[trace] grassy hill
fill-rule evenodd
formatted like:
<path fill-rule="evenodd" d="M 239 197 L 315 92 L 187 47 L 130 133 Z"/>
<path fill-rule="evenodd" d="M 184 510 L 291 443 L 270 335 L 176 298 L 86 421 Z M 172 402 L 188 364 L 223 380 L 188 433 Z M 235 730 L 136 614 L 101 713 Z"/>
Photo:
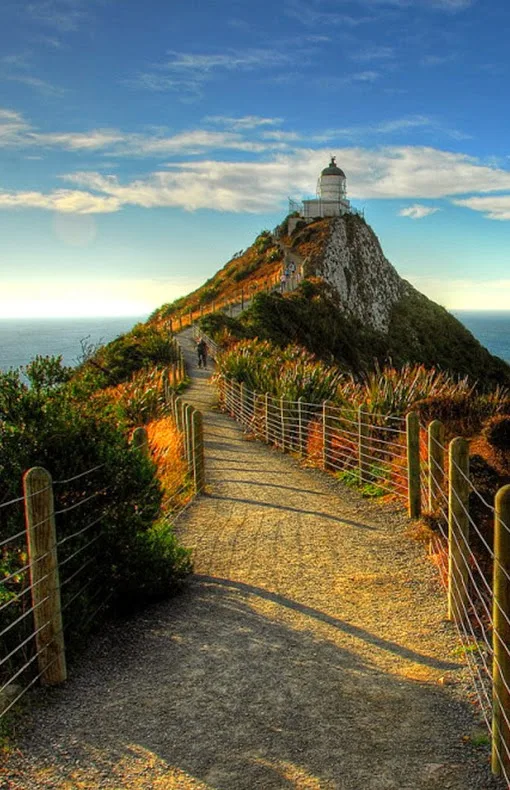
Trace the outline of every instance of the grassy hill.
<path fill-rule="evenodd" d="M 330 268 L 336 264 L 331 261 L 331 239 L 335 221 L 325 219 L 297 227 L 291 236 L 285 234 L 286 222 L 281 225 L 278 244 L 267 231 L 263 231 L 248 249 L 237 254 L 198 290 L 169 305 L 163 305 L 149 320 L 158 321 L 208 305 L 210 310 L 219 300 L 240 298 L 241 288 L 245 298 L 256 294 L 249 309 L 236 321 L 218 311 L 202 319 L 204 331 L 225 342 L 248 337 L 266 339 L 282 347 L 290 343 L 301 345 L 321 359 L 353 372 L 367 371 L 388 362 L 398 367 L 410 362 L 438 368 L 488 384 L 510 384 L 510 368 L 505 362 L 490 354 L 456 318 L 401 279 L 384 257 L 376 236 L 362 218 L 355 216 L 345 218 L 345 242 L 340 254 L 348 255 L 355 273 L 365 267 L 360 275 L 362 299 L 365 281 L 371 277 L 371 267 L 379 266 L 378 277 L 384 277 L 387 265 L 390 279 L 396 280 L 400 295 L 388 309 L 387 327 L 382 332 L 347 307 L 343 294 L 324 277 L 328 255 Z M 303 262 L 304 279 L 295 291 L 283 295 L 275 291 L 259 292 L 278 280 L 284 258 L 284 249 L 298 255 Z M 359 313 L 370 311 L 370 294 L 367 288 L 366 303 L 359 305 Z"/>

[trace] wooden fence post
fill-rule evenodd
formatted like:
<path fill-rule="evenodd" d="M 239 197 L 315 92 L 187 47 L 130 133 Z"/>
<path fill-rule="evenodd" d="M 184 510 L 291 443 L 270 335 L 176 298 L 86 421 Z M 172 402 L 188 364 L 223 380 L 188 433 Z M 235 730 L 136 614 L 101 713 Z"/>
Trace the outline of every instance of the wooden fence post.
<path fill-rule="evenodd" d="M 193 468 L 194 484 L 196 493 L 202 491 L 205 485 L 204 441 L 203 436 L 203 422 L 202 413 L 195 409 L 192 413 L 192 448 Z"/>
<path fill-rule="evenodd" d="M 270 416 L 270 409 L 269 404 L 270 394 L 266 391 L 264 398 L 264 422 L 265 440 L 266 444 L 270 444 L 270 428 L 269 424 Z"/>
<path fill-rule="evenodd" d="M 239 386 L 239 405 L 240 421 L 241 425 L 246 425 L 247 419 L 245 412 L 246 398 L 246 388 L 244 380 Z"/>
<path fill-rule="evenodd" d="M 256 426 L 256 432 L 259 439 L 264 439 L 265 435 L 265 425 L 264 421 L 265 413 L 265 399 L 263 394 L 259 393 L 256 396 L 255 404 L 256 414 L 255 424 Z"/>
<path fill-rule="evenodd" d="M 302 410 L 303 398 L 299 397 L 297 402 L 298 404 L 298 450 L 301 457 L 304 455 L 304 442 L 303 421 Z"/>
<path fill-rule="evenodd" d="M 225 401 L 227 413 L 232 417 L 234 417 L 234 412 L 233 401 L 234 397 L 233 386 L 233 379 L 225 379 Z"/>
<path fill-rule="evenodd" d="M 433 420 L 428 427 L 428 462 L 429 466 L 428 475 L 428 508 L 430 513 L 435 513 L 439 510 L 441 499 L 441 493 L 444 481 L 444 426 L 442 422 L 438 420 Z"/>
<path fill-rule="evenodd" d="M 449 449 L 449 553 L 448 618 L 460 622 L 466 619 L 466 613 L 468 598 L 468 565 L 467 560 L 469 537 L 469 516 L 468 512 L 469 500 L 469 443 L 463 437 L 457 437 L 450 442 Z"/>
<path fill-rule="evenodd" d="M 410 518 L 418 518 L 421 514 L 421 491 L 420 468 L 420 449 L 419 447 L 420 435 L 419 415 L 415 412 L 409 412 L 406 416 L 407 469 L 408 475 L 408 514 Z"/>
<path fill-rule="evenodd" d="M 147 431 L 145 427 L 137 427 L 133 432 L 131 442 L 134 448 L 139 450 L 145 457 L 149 457 L 149 449 L 148 436 Z"/>
<path fill-rule="evenodd" d="M 288 449 L 287 420 L 285 411 L 285 400 L 282 395 L 280 398 L 280 409 L 279 407 L 280 415 L 281 444 L 283 453 Z"/>
<path fill-rule="evenodd" d="M 330 445 L 330 440 L 328 420 L 329 416 L 328 402 L 329 401 L 325 400 L 322 405 L 322 428 L 323 450 L 323 454 L 322 465 L 325 471 L 328 467 L 328 453 Z"/>
<path fill-rule="evenodd" d="M 358 407 L 358 457 L 359 479 L 361 484 L 368 482 L 369 474 L 369 426 L 366 412 L 366 406 L 363 404 Z"/>
<path fill-rule="evenodd" d="M 186 403 L 184 407 L 185 442 L 185 452 L 189 470 L 192 474 L 193 468 L 193 444 L 192 440 L 193 436 L 192 427 L 192 421 L 193 413 L 195 410 L 192 404 Z"/>
<path fill-rule="evenodd" d="M 183 410 L 184 404 L 182 396 L 177 396 L 174 401 L 174 417 L 176 425 L 177 430 L 182 433 L 184 429 Z"/>
<path fill-rule="evenodd" d="M 495 499 L 494 544 L 493 587 L 493 705 L 492 730 L 492 770 L 495 775 L 506 774 L 507 779 L 510 772 L 510 660 L 508 649 L 510 641 L 510 485 L 506 485 L 497 492 Z"/>
<path fill-rule="evenodd" d="M 53 685 L 66 681 L 67 675 L 61 604 L 56 538 L 53 491 L 51 474 L 41 467 L 33 467 L 26 472 L 23 478 L 26 529 L 30 571 L 30 579 L 38 665 L 42 684 Z"/>

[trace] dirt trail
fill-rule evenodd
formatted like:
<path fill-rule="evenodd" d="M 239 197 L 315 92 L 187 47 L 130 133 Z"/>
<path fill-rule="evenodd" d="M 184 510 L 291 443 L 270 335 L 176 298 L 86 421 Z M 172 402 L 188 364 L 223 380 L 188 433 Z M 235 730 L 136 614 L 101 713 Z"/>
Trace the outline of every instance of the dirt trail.
<path fill-rule="evenodd" d="M 197 370 L 188 330 L 181 337 L 195 379 L 185 398 L 204 411 L 208 491 L 178 521 L 182 540 L 194 549 L 196 575 L 185 593 L 110 629 L 94 641 L 65 687 L 49 692 L 36 712 L 36 724 L 8 765 L 4 787 L 19 790 L 43 788 L 120 788 L 152 790 L 286 790 L 488 790 L 502 786 L 490 777 L 487 747 L 475 747 L 471 738 L 481 729 L 466 690 L 464 667 L 452 627 L 445 620 L 445 602 L 422 546 L 406 537 L 407 522 L 401 512 L 365 502 L 354 493 L 337 487 L 328 477 L 258 443 L 247 441 L 238 426 L 214 408 L 214 392 L 204 371 Z"/>

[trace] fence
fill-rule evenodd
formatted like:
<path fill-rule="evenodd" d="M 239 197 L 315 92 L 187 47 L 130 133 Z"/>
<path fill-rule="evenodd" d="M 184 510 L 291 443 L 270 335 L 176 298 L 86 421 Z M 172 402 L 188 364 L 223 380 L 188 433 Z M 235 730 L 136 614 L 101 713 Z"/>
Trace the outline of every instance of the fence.
<path fill-rule="evenodd" d="M 54 480 L 46 469 L 35 467 L 23 474 L 23 496 L 0 504 L 0 654 L 0 717 L 12 709 L 25 693 L 36 684 L 52 685 L 63 682 L 67 677 L 66 646 L 106 609 L 115 592 L 114 585 L 102 564 L 104 532 L 113 516 L 109 504 L 109 488 L 101 484 L 100 473 L 105 464 L 99 465 L 62 480 Z M 178 397 L 172 387 L 179 383 L 185 374 L 182 352 L 169 372 L 165 379 L 165 394 L 177 427 L 182 435 L 181 448 L 186 459 L 188 475 L 162 502 L 162 512 L 175 518 L 205 486 L 204 448 L 201 413 Z M 136 452 L 150 452 L 146 428 L 136 428 L 131 443 Z M 182 495 L 185 491 L 188 495 L 185 504 Z"/>
<path fill-rule="evenodd" d="M 281 280 L 281 275 L 279 272 L 253 285 L 241 288 L 229 298 L 220 300 L 215 300 L 203 305 L 194 310 L 188 310 L 170 318 L 167 323 L 170 331 L 176 333 L 193 324 L 207 314 L 213 313 L 223 310 L 232 317 L 235 313 L 243 311 L 257 293 L 274 291 L 289 292 L 295 290 L 301 281 L 301 275 L 297 272 L 287 277 L 283 284 Z"/>
<path fill-rule="evenodd" d="M 280 282 L 280 278 L 279 274 L 274 274 L 255 284 L 241 288 L 229 298 L 213 300 L 207 304 L 202 304 L 195 310 L 190 309 L 170 318 L 168 324 L 170 331 L 176 333 L 193 324 L 198 320 L 209 313 L 214 313 L 222 310 L 232 316 L 236 308 L 240 308 L 241 312 L 247 306 L 255 294 L 262 292 L 268 292 L 279 287 Z"/>
<path fill-rule="evenodd" d="M 10 710 L 26 691 L 39 681 L 49 685 L 63 681 L 67 675 L 64 642 L 70 633 L 83 629 L 108 604 L 112 591 L 105 588 L 105 580 L 93 562 L 100 547 L 102 528 L 108 516 L 108 489 L 99 487 L 99 473 L 103 465 L 97 466 L 63 480 L 53 480 L 48 471 L 40 467 L 31 468 L 23 477 L 23 496 L 0 505 L 2 534 L 12 530 L 8 537 L 2 539 L 2 583 L 0 589 L 0 636 L 2 648 L 0 663 L 0 710 L 2 714 Z"/>
<path fill-rule="evenodd" d="M 510 785 L 510 486 L 501 487 L 491 502 L 478 491 L 470 479 L 468 442 L 459 436 L 445 446 L 443 425 L 437 420 L 426 426 L 420 425 L 418 414 L 410 413 L 405 418 L 372 413 L 362 406 L 357 409 L 339 407 L 327 402 L 316 404 L 290 400 L 248 390 L 244 384 L 221 377 L 218 381 L 221 407 L 242 425 L 247 432 L 285 452 L 291 452 L 324 469 L 335 473 L 340 480 L 358 484 L 368 495 L 389 494 L 405 503 L 410 517 L 415 518 L 426 512 L 434 518 L 438 530 L 432 544 L 436 556 L 448 559 L 442 564 L 444 580 L 448 591 L 448 618 L 453 621 L 463 645 L 463 652 L 470 670 L 480 709 L 492 740 L 492 770 Z"/>

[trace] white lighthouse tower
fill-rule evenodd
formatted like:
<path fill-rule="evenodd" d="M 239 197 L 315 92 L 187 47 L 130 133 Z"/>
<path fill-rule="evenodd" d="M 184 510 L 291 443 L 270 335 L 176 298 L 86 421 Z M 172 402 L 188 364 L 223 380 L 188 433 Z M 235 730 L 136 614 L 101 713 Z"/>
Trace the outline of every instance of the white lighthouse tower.
<path fill-rule="evenodd" d="M 346 178 L 345 174 L 336 164 L 335 157 L 332 156 L 330 164 L 322 170 L 317 183 L 316 198 L 308 200 L 303 200 L 303 218 L 310 219 L 317 217 L 328 217 L 341 216 L 351 211 L 350 204 L 346 197 Z"/>

